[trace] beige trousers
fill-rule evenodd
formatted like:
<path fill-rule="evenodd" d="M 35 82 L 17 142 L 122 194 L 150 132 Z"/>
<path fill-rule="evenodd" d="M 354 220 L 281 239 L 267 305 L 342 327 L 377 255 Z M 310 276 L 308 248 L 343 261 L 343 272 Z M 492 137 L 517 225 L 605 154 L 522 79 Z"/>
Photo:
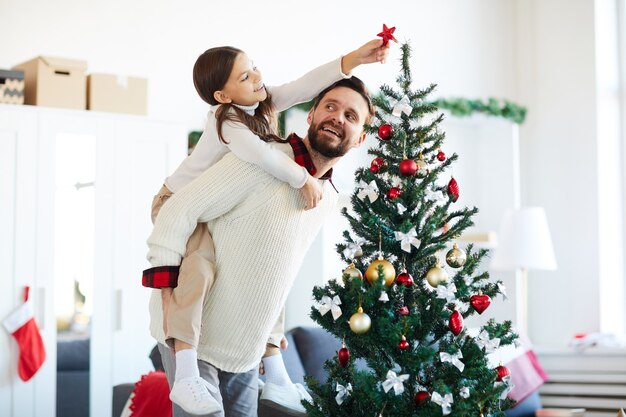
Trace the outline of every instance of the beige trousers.
<path fill-rule="evenodd" d="M 208 230 L 206 223 L 199 223 L 188 240 L 185 254 L 181 262 L 178 280 L 178 286 L 171 291 L 162 290 L 163 298 L 163 313 L 164 321 L 163 326 L 167 344 L 173 348 L 173 340 L 177 339 L 190 345 L 197 349 L 200 334 L 203 302 L 215 279 L 215 248 L 211 235 Z M 267 344 L 279 347 L 284 334 L 284 307 L 268 339 Z M 153 224 L 160 209 L 172 194 L 164 185 L 153 199 L 151 217 Z"/>

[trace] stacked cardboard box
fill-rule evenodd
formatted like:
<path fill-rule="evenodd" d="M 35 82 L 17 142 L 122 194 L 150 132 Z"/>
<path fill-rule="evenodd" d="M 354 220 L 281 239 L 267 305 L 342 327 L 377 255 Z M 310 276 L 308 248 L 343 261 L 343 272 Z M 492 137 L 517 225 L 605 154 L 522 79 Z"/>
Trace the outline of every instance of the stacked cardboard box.
<path fill-rule="evenodd" d="M 15 69 L 24 71 L 25 77 L 25 96 L 24 103 L 33 105 L 55 107 L 61 107 L 77 109 L 86 109 L 86 78 L 85 73 L 87 65 L 85 61 L 70 59 L 45 56 L 39 56 L 30 60 L 12 67 Z"/>
<path fill-rule="evenodd" d="M 89 110 L 135 114 L 143 115 L 147 114 L 147 80 L 142 78 L 132 77 L 124 77 L 108 74 L 91 74 L 88 76 L 87 101 L 87 107 Z"/>

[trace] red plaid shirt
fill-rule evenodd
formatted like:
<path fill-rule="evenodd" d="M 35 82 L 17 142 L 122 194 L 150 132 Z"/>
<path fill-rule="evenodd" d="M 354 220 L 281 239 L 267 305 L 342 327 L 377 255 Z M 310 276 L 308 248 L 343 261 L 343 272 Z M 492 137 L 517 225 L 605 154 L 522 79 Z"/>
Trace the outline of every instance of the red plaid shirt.
<path fill-rule="evenodd" d="M 310 154 L 308 150 L 304 144 L 301 138 L 294 133 L 291 133 L 287 139 L 293 150 L 294 154 L 294 158 L 295 162 L 301 166 L 305 167 L 311 176 L 316 176 L 317 170 L 312 161 Z M 337 191 L 332 182 L 332 177 L 333 169 L 331 168 L 325 174 L 319 178 L 325 180 L 329 180 L 334 189 Z"/>
<path fill-rule="evenodd" d="M 142 285 L 151 288 L 172 288 L 176 287 L 179 273 L 179 266 L 162 266 L 150 268 L 142 272 Z M 293 150 L 295 162 L 301 166 L 305 167 L 311 176 L 315 176 L 317 170 L 313 163 L 312 159 L 308 150 L 300 137 L 292 133 L 287 139 Z M 320 179 L 329 181 L 333 187 L 337 191 L 332 182 L 332 167 Z"/>

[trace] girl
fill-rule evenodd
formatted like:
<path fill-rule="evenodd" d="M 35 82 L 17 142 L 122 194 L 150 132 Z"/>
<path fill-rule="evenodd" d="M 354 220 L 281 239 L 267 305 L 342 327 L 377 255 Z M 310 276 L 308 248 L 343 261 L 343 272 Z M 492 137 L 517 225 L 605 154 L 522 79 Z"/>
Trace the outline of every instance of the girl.
<path fill-rule="evenodd" d="M 193 72 L 194 85 L 201 98 L 212 106 L 208 115 L 206 127 L 195 149 L 165 181 L 164 185 L 153 201 L 153 221 L 167 198 L 190 182 L 230 151 L 243 160 L 257 165 L 278 179 L 301 191 L 305 209 L 314 209 L 323 194 L 318 181 L 286 154 L 272 147 L 272 141 L 283 142 L 276 134 L 276 114 L 298 103 L 308 101 L 329 85 L 347 75 L 360 64 L 385 61 L 389 46 L 382 46 L 382 40 L 376 39 L 340 58 L 311 71 L 296 81 L 280 86 L 266 89 L 259 71 L 243 51 L 230 47 L 220 47 L 207 50 L 196 61 Z M 218 390 L 199 376 L 196 349 L 200 332 L 200 321 L 203 301 L 213 282 L 215 257 L 212 240 L 205 224 L 199 224 L 187 243 L 185 256 L 180 267 L 177 282 L 159 282 L 158 268 L 151 268 L 152 273 L 144 276 L 143 285 L 161 289 L 164 313 L 163 327 L 167 344 L 174 348 L 176 360 L 175 378 L 170 394 L 172 401 L 191 414 L 210 414 L 221 410 L 221 406 L 208 392 Z M 298 392 L 287 374 L 278 349 L 282 341 L 283 323 L 280 319 L 268 342 L 268 349 L 263 359 L 267 382 L 278 388 L 283 387 L 288 394 Z M 298 401 L 287 409 L 304 414 L 304 409 Z M 152 264 L 168 271 L 171 266 Z"/>

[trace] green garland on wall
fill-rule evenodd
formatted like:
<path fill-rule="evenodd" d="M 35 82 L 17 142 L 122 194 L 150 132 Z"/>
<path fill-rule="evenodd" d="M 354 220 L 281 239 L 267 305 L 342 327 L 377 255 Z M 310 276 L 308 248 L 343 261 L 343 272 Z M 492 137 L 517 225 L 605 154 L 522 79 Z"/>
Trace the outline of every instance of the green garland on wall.
<path fill-rule="evenodd" d="M 503 118 L 518 124 L 522 124 L 525 120 L 527 109 L 509 101 L 490 98 L 486 101 L 480 100 L 473 100 L 462 98 L 451 98 L 449 99 L 442 99 L 434 100 L 431 104 L 449 111 L 451 115 L 459 117 L 465 117 L 470 116 L 475 113 L 482 113 L 486 115 Z"/>
<path fill-rule="evenodd" d="M 502 118 L 518 124 L 523 124 L 526 117 L 527 109 L 507 100 L 501 100 L 489 97 L 486 101 L 478 99 L 474 100 L 462 98 L 441 98 L 428 103 L 438 107 L 441 109 L 449 111 L 451 115 L 458 117 L 468 117 L 476 113 L 481 113 L 490 116 Z M 285 137 L 285 125 L 287 113 L 294 108 L 307 112 L 313 107 L 313 101 L 303 103 L 299 104 L 278 114 L 279 135 Z M 192 149 L 199 139 L 201 132 L 193 131 L 189 135 L 189 148 Z"/>

